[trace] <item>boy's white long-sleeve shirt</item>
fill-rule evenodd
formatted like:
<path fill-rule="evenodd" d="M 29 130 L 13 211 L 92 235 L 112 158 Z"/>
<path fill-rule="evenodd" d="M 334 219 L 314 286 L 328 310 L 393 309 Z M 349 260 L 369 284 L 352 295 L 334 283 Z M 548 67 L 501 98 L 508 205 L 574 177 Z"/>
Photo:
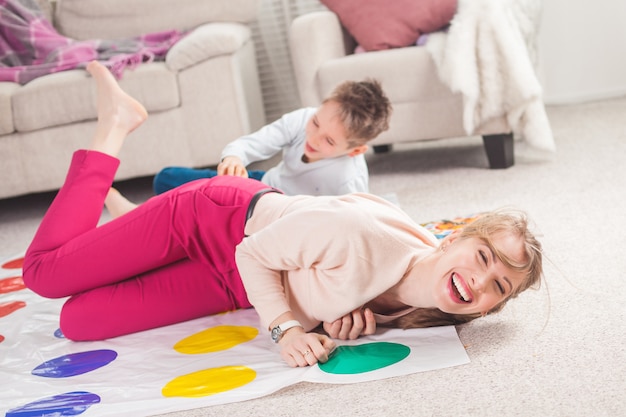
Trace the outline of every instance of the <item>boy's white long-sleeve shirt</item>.
<path fill-rule="evenodd" d="M 291 311 L 307 330 L 314 329 L 321 321 L 331 322 L 362 306 L 398 283 L 416 263 L 432 252 L 439 245 L 436 237 L 414 221 L 398 207 L 381 198 L 367 194 L 354 194 L 331 197 L 290 196 L 270 192 L 259 200 L 245 229 L 247 235 L 236 249 L 237 266 L 249 299 L 259 314 L 263 325 L 267 326 L 284 312 Z"/>
<path fill-rule="evenodd" d="M 268 170 L 262 178 L 263 183 L 279 189 L 288 195 L 306 194 L 311 195 L 339 195 L 356 192 L 368 192 L 368 170 L 364 155 L 338 157 L 307 163 L 302 161 L 306 139 L 306 127 L 309 120 L 316 112 L 318 108 L 304 108 L 286 114 L 276 121 L 251 134 L 243 136 L 227 145 L 222 152 L 222 158 L 229 156 L 238 156 L 246 167 L 253 162 L 269 159 L 282 150 L 282 161 L 276 166 Z"/>

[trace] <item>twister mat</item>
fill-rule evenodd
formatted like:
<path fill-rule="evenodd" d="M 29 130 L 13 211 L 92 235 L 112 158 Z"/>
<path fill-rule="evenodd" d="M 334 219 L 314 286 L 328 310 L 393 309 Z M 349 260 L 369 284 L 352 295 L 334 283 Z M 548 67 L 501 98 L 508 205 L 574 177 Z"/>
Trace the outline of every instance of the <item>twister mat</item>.
<path fill-rule="evenodd" d="M 6 417 L 57 416 L 146 416 L 253 399 L 267 395 L 298 382 L 329 383 L 357 383 L 466 364 L 469 359 L 453 326 L 414 330 L 381 329 L 374 335 L 354 341 L 338 341 L 338 348 L 326 364 L 305 368 L 290 368 L 283 362 L 265 330 L 260 328 L 258 317 L 252 309 L 203 318 L 171 326 L 98 342 L 73 342 L 65 339 L 58 326 L 58 316 L 64 300 L 50 300 L 39 297 L 25 288 L 21 277 L 22 255 L 0 260 L 0 412 Z M 469 219 L 429 223 L 424 225 L 440 237 Z"/>

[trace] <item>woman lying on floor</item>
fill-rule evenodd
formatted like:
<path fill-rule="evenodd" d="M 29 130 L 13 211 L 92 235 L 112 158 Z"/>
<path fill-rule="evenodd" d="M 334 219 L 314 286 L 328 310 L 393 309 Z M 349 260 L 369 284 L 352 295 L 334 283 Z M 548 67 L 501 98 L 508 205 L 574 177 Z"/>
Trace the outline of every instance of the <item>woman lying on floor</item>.
<path fill-rule="evenodd" d="M 69 297 L 61 310 L 60 325 L 65 336 L 73 340 L 100 340 L 237 309 L 254 307 L 273 338 L 281 347 L 281 356 L 291 366 L 305 366 L 326 361 L 335 344 L 328 335 L 310 331 L 325 321 L 332 335 L 346 338 L 373 332 L 374 321 L 384 326 L 415 327 L 461 323 L 501 309 L 507 301 L 540 281 L 542 272 L 542 247 L 529 230 L 523 212 L 496 212 L 484 215 L 439 244 L 430 232 L 416 224 L 399 208 L 373 195 L 353 194 L 335 197 L 286 196 L 260 182 L 230 175 L 192 182 L 160 195 L 98 227 L 103 206 L 119 164 L 117 156 L 127 135 L 144 121 L 148 115 L 142 105 L 122 91 L 108 69 L 93 61 L 87 68 L 96 81 L 98 96 L 98 125 L 89 150 L 75 151 L 65 182 L 42 221 L 24 259 L 23 278 L 28 287 L 42 296 L 52 298 Z M 112 192 L 107 202 L 123 212 L 124 198 Z M 344 317 L 355 317 L 360 322 L 341 328 Z M 365 318 L 358 313 L 365 306 Z"/>

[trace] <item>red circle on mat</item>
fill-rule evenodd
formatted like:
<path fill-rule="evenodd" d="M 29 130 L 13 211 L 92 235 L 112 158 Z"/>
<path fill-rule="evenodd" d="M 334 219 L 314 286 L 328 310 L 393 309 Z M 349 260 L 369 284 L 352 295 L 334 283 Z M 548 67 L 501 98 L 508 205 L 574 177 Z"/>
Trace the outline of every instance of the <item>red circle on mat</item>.
<path fill-rule="evenodd" d="M 7 269 L 19 269 L 23 267 L 24 257 L 8 261 L 1 266 L 2 268 Z"/>
<path fill-rule="evenodd" d="M 26 288 L 26 287 L 21 276 L 12 277 L 0 279 L 0 294 L 5 294 L 11 292 L 18 291 Z"/>
<path fill-rule="evenodd" d="M 13 302 L 0 303 L 0 317 L 3 317 L 8 315 L 12 313 L 17 310 L 26 306 L 26 303 L 23 301 L 11 301 Z"/>

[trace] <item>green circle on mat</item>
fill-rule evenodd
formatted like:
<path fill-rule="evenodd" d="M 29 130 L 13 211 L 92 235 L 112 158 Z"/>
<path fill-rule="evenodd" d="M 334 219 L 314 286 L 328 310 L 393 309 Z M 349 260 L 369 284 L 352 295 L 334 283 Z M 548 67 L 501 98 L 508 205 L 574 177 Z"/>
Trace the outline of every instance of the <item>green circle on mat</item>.
<path fill-rule="evenodd" d="M 395 343 L 383 342 L 375 342 L 366 344 L 353 346 L 339 346 L 326 363 L 320 363 L 319 366 L 322 371 L 332 374 L 357 374 L 377 370 L 392 365 L 401 361 L 410 354 L 410 348 L 405 345 Z"/>

